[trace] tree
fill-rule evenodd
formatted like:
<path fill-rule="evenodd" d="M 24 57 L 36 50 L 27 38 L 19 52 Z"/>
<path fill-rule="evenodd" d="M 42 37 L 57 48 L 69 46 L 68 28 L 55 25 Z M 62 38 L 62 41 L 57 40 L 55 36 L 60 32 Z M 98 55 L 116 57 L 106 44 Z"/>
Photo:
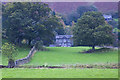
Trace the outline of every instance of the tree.
<path fill-rule="evenodd" d="M 80 17 L 86 12 L 93 11 L 97 11 L 97 8 L 96 7 L 91 5 L 92 6 L 80 6 L 77 8 L 77 12 L 80 16 Z"/>
<path fill-rule="evenodd" d="M 15 65 L 14 61 L 16 56 L 17 56 L 17 50 L 13 44 L 8 43 L 4 43 L 4 45 L 2 47 L 2 54 L 8 58 L 8 67 L 13 68 Z"/>
<path fill-rule="evenodd" d="M 9 3 L 5 4 L 3 11 L 3 27 L 7 28 L 6 29 L 6 34 L 8 37 L 9 41 L 13 42 L 13 43 L 17 42 L 16 43 L 20 44 L 21 41 L 24 37 L 26 40 L 26 37 L 29 41 L 30 44 L 32 38 L 34 38 L 35 29 L 33 25 L 37 25 L 35 24 L 44 17 L 46 17 L 46 15 L 48 15 L 50 10 L 46 4 L 38 3 L 27 3 L 21 2 L 23 3 L 17 2 L 13 2 L 15 3 Z M 30 34 L 25 34 L 28 32 Z"/>
<path fill-rule="evenodd" d="M 37 38 L 38 38 L 43 41 L 43 44 L 48 45 L 53 42 L 52 41 L 54 36 L 54 32 L 57 26 L 58 28 L 60 24 L 59 21 L 55 15 L 52 15 L 50 14 L 51 10 L 48 6 L 47 4 L 43 3 L 39 2 L 41 3 L 36 2 L 34 3 L 26 2 L 28 3 L 24 2 L 16 2 L 12 3 L 8 3 L 4 5 L 3 10 L 3 25 L 6 30 L 6 34 L 8 38 L 8 40 L 19 45 L 21 45 L 21 41 L 24 39 L 28 40 L 29 41 L 29 45 L 31 45 L 32 41 L 33 40 Z"/>
<path fill-rule="evenodd" d="M 92 6 L 80 6 L 76 9 L 78 10 L 76 10 L 73 12 L 72 12 L 65 16 L 62 16 L 62 18 L 65 24 L 68 25 L 72 25 L 72 21 L 77 22 L 78 18 L 80 18 L 85 12 L 92 11 L 97 11 L 97 8 L 96 7 L 91 5 Z"/>
<path fill-rule="evenodd" d="M 79 19 L 78 20 L 74 28 L 73 27 L 74 42 L 75 45 L 78 45 L 91 46 L 93 50 L 95 50 L 95 46 L 98 45 L 112 44 L 112 38 L 113 40 L 112 31 L 112 27 L 106 24 L 104 18 L 100 12 L 87 12 Z"/>
<path fill-rule="evenodd" d="M 105 14 L 112 15 L 112 18 L 118 19 L 118 11 L 108 11 L 110 12 L 105 12 Z"/>
<path fill-rule="evenodd" d="M 36 41 L 35 45 L 34 45 L 37 50 L 41 51 L 45 51 L 46 49 L 47 48 L 43 47 L 43 41 Z"/>
<path fill-rule="evenodd" d="M 73 12 L 69 14 L 68 13 L 67 20 L 68 24 L 71 25 L 72 25 L 72 21 L 77 22 L 77 19 L 81 17 L 80 16 L 77 12 Z"/>
<path fill-rule="evenodd" d="M 118 21 L 112 20 L 108 22 L 112 27 L 113 25 L 113 28 L 118 28 Z"/>

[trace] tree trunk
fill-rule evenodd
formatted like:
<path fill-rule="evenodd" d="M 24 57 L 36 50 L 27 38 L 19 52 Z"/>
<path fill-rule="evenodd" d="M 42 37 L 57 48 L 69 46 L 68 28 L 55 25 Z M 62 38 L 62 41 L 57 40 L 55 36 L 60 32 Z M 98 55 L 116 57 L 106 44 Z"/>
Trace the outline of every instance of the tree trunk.
<path fill-rule="evenodd" d="M 92 46 L 92 50 L 94 51 L 95 50 L 95 46 Z"/>
<path fill-rule="evenodd" d="M 31 46 L 31 41 L 30 39 L 28 45 Z"/>
<path fill-rule="evenodd" d="M 15 64 L 14 60 L 10 59 L 9 58 L 8 67 L 9 68 L 14 68 L 15 66 Z"/>
<path fill-rule="evenodd" d="M 33 40 L 29 40 L 28 45 L 30 45 L 28 46 L 32 48 L 31 41 Z"/>

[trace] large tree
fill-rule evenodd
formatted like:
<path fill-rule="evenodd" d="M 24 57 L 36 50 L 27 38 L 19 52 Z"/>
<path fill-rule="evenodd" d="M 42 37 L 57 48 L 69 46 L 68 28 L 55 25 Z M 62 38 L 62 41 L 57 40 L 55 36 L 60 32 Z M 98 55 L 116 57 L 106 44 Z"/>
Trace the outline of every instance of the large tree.
<path fill-rule="evenodd" d="M 112 36 L 112 27 L 106 24 L 103 16 L 100 12 L 87 12 L 79 19 L 78 20 L 73 30 L 74 40 L 74 44 L 77 45 L 91 46 L 94 51 L 96 45 L 100 45 L 111 44 L 112 42 L 113 37 Z"/>
<path fill-rule="evenodd" d="M 20 44 L 23 39 L 27 39 L 29 41 L 29 45 L 31 44 L 32 40 L 38 39 L 38 38 L 44 42 L 44 44 L 45 44 L 49 45 L 48 44 L 52 43 L 52 41 L 54 37 L 54 32 L 57 26 L 58 29 L 60 25 L 61 26 L 58 18 L 57 17 L 50 14 L 51 10 L 48 6 L 47 4 L 39 2 L 40 3 L 36 2 L 35 3 L 25 2 L 15 2 L 13 3 L 8 3 L 3 6 L 3 27 L 5 28 L 6 32 L 6 34 L 9 40 L 12 42 Z"/>

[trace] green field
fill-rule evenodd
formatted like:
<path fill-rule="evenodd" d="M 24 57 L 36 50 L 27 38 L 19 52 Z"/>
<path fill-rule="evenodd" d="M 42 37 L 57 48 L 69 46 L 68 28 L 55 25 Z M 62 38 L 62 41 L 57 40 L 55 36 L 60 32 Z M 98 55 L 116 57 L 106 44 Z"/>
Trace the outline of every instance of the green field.
<path fill-rule="evenodd" d="M 118 22 L 118 19 L 113 19 L 117 22 Z"/>
<path fill-rule="evenodd" d="M 81 52 L 85 50 L 92 49 L 89 47 L 47 47 L 48 51 L 40 51 L 36 52 L 34 56 L 33 56 L 31 60 L 28 64 L 24 64 L 24 66 L 28 66 L 28 65 L 32 66 L 32 65 L 36 66 L 45 65 L 62 65 L 67 64 L 67 65 L 71 64 L 75 65 L 76 64 L 100 64 L 117 63 L 118 61 L 118 51 L 116 50 L 108 52 L 104 52 L 90 53 L 85 54 L 81 53 Z M 81 69 L 75 69 L 77 68 L 71 69 L 33 69 L 19 68 L 16 68 L 12 69 L 2 69 L 2 78 L 117 78 L 118 76 L 118 69 L 94 69 L 96 68 L 90 69 L 85 68 Z M 29 48 L 23 47 L 22 48 L 18 47 L 17 47 L 19 51 L 17 56 L 16 59 L 19 59 L 27 56 L 30 50 Z M 6 65 L 7 65 L 7 61 L 6 57 L 3 56 L 2 59 L 3 64 Z"/>
<path fill-rule="evenodd" d="M 72 64 L 99 64 L 114 63 L 118 63 L 118 52 L 117 50 L 108 52 L 104 52 L 90 53 L 91 54 L 87 53 L 87 54 L 80 53 L 85 50 L 91 49 L 91 47 L 86 47 L 80 46 L 82 47 L 47 47 L 48 51 L 40 51 L 36 52 L 34 56 L 32 57 L 31 61 L 27 64 L 24 65 L 36 65 L 34 66 L 41 65 L 57 65 Z M 31 49 L 26 47 L 22 47 L 22 48 L 17 46 L 18 51 L 19 49 L 16 59 L 20 59 L 26 57 L 28 54 L 30 50 Z M 3 56 L 2 57 L 2 63 L 3 65 L 7 65 L 7 58 Z M 3 39 L 2 43 L 8 42 L 7 40 Z"/>
<path fill-rule="evenodd" d="M 72 64 L 100 64 L 113 63 L 117 63 L 118 61 L 118 53 L 117 49 L 116 51 L 107 52 L 89 53 L 91 54 L 87 53 L 87 54 L 80 53 L 81 51 L 90 49 L 90 47 L 50 47 L 46 48 L 50 50 L 48 51 L 40 51 L 36 53 L 35 54 L 32 58 L 30 62 L 27 64 L 24 65 L 36 65 L 34 66 L 43 65 L 57 65 Z M 29 52 L 30 49 L 28 48 L 18 48 L 19 52 L 17 57 L 15 58 L 18 59 L 23 58 L 27 56 Z M 7 65 L 7 61 L 6 57 L 3 56 L 2 59 L 2 63 L 3 65 Z"/>
<path fill-rule="evenodd" d="M 5 78 L 118 78 L 118 69 L 2 69 L 2 77 Z"/>
<path fill-rule="evenodd" d="M 40 65 L 57 65 L 72 64 L 100 64 L 113 63 L 117 63 L 118 61 L 118 51 L 116 50 L 117 51 L 106 52 L 90 53 L 91 54 L 87 53 L 87 54 L 80 53 L 81 51 L 90 49 L 90 47 L 50 47 L 46 48 L 50 50 L 48 51 L 40 51 L 35 54 L 32 58 L 30 62 L 27 64 L 25 65 L 37 65 L 35 66 Z"/>

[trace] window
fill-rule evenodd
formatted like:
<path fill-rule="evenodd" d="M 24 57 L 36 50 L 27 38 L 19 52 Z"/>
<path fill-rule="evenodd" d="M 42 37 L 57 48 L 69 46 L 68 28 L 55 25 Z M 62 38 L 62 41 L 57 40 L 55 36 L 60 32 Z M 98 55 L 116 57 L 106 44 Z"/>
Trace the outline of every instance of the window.
<path fill-rule="evenodd" d="M 64 42 L 66 42 L 66 39 L 64 39 Z"/>

